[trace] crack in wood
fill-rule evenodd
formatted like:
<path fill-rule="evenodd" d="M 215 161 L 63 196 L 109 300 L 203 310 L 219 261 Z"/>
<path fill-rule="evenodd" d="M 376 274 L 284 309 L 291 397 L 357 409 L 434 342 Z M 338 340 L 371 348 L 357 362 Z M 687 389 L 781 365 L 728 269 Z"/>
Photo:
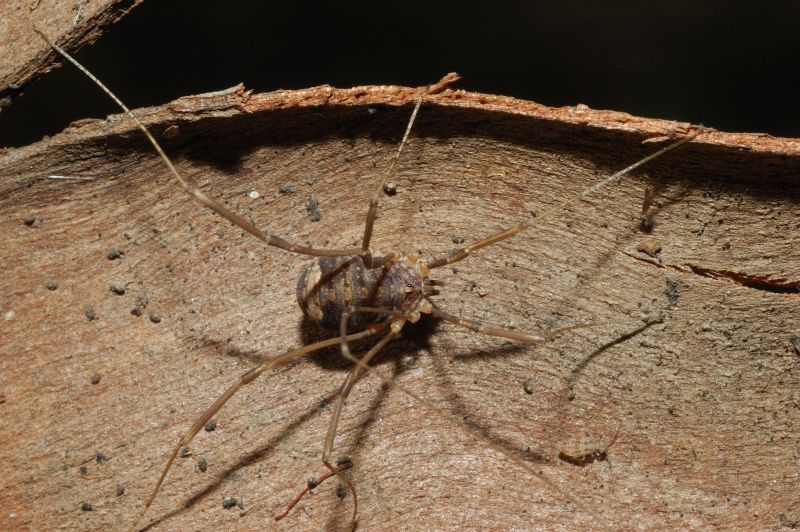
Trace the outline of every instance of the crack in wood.
<path fill-rule="evenodd" d="M 800 294 L 800 280 L 794 281 L 786 279 L 776 279 L 727 270 L 708 268 L 688 263 L 684 265 L 666 264 L 653 259 L 646 258 L 623 251 L 621 253 L 638 261 L 653 265 L 663 269 L 698 275 L 702 277 L 718 280 L 726 280 L 745 287 L 778 294 Z"/>

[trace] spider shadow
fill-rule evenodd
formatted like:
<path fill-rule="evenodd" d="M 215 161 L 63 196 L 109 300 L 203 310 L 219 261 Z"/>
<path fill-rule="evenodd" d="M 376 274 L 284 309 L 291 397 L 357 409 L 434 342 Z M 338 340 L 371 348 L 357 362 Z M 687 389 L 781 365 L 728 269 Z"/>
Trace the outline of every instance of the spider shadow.
<path fill-rule="evenodd" d="M 161 515 L 144 526 L 141 530 L 147 530 L 183 512 L 191 509 L 198 503 L 214 493 L 239 470 L 265 459 L 287 439 L 305 424 L 324 411 L 335 401 L 339 392 L 338 388 L 325 396 L 317 406 L 308 410 L 259 448 L 245 455 L 221 472 L 202 489 L 193 494 L 177 508 Z M 413 327 L 405 328 L 400 338 L 391 344 L 374 360 L 375 364 L 381 365 L 392 359 L 396 361 L 393 379 L 401 372 L 398 354 L 411 350 L 417 356 L 422 351 L 430 349 L 429 337 L 437 330 L 439 319 L 426 317 Z M 216 339 L 206 336 L 193 338 L 203 348 L 208 349 L 220 354 L 245 358 L 255 365 L 264 361 L 264 357 L 253 352 L 240 350 L 230 339 Z M 307 357 L 322 368 L 329 371 L 344 371 L 352 367 L 351 363 L 343 359 L 338 346 L 311 353 Z M 355 453 L 362 445 L 370 427 L 376 421 L 378 412 L 387 391 L 383 386 L 368 408 L 369 415 L 365 422 L 360 425 L 352 444 L 352 449 Z M 331 337 L 326 335 L 312 322 L 306 318 L 299 324 L 303 345 Z M 362 346 L 365 342 L 354 342 L 354 347 Z"/>
<path fill-rule="evenodd" d="M 406 323 L 399 337 L 390 343 L 370 361 L 370 366 L 380 366 L 389 360 L 396 359 L 401 352 L 411 352 L 414 357 L 431 349 L 430 338 L 439 328 L 441 320 L 429 315 L 423 315 L 418 323 Z M 342 371 L 351 369 L 352 364 L 342 356 L 340 346 L 336 345 L 308 354 L 307 358 L 312 361 L 322 369 L 329 371 Z M 304 346 L 338 336 L 338 331 L 325 330 L 305 315 L 298 327 L 298 332 Z M 370 343 L 374 344 L 376 337 L 370 337 L 359 341 L 349 343 L 354 355 L 359 357 L 359 351 L 365 350 Z"/>
<path fill-rule="evenodd" d="M 567 383 L 564 394 L 566 396 L 574 387 L 576 382 L 585 371 L 589 364 L 606 353 L 608 350 L 641 334 L 652 326 L 664 322 L 663 321 L 650 321 L 643 324 L 637 328 L 626 333 L 623 333 L 611 340 L 600 346 L 591 353 L 582 359 L 571 371 L 567 379 Z"/>
<path fill-rule="evenodd" d="M 449 408 L 453 416 L 459 419 L 464 426 L 482 439 L 491 443 L 505 453 L 527 463 L 548 464 L 551 460 L 547 452 L 543 450 L 538 450 L 529 445 L 519 444 L 497 434 L 496 430 L 492 429 L 491 424 L 484 423 L 482 417 L 476 414 L 475 410 L 457 390 L 458 386 L 453 381 L 451 376 L 452 370 L 444 366 L 439 358 L 435 358 L 432 366 L 437 375 L 438 384 L 443 391 Z M 485 348 L 467 353 L 455 353 L 450 358 L 455 361 L 474 363 L 477 359 L 484 360 L 524 356 L 533 346 L 520 343 L 506 342 L 501 345 Z"/>
<path fill-rule="evenodd" d="M 264 459 L 284 441 L 303 425 L 317 415 L 322 410 L 319 406 L 308 410 L 259 448 L 243 456 L 239 460 L 222 471 L 202 489 L 191 496 L 179 507 L 164 514 L 148 523 L 142 530 L 148 530 L 161 523 L 194 507 L 198 503 L 217 491 L 225 481 L 230 479 L 238 470 L 249 466 Z M 334 392 L 325 397 L 327 401 L 331 401 L 338 394 Z"/>
<path fill-rule="evenodd" d="M 240 470 L 265 459 L 294 433 L 316 416 L 324 412 L 335 401 L 339 392 L 338 388 L 325 396 L 320 404 L 309 409 L 258 448 L 244 455 L 209 481 L 206 486 L 193 494 L 175 509 L 161 515 L 147 524 L 142 530 L 148 530 L 185 511 L 190 510 L 200 502 L 218 491 L 224 482 L 228 481 Z M 425 353 L 432 354 L 430 337 L 438 331 L 442 320 L 429 316 L 423 316 L 419 323 L 405 327 L 401 336 L 386 346 L 385 350 L 373 359 L 373 365 L 385 375 L 388 371 L 382 367 L 391 364 L 389 379 L 393 381 L 399 379 L 412 362 L 403 359 L 403 355 L 409 355 L 414 359 Z M 367 409 L 367 416 L 359 425 L 348 446 L 348 451 L 357 454 L 364 445 L 370 429 L 379 418 L 380 410 L 392 387 L 383 385 L 372 399 Z M 520 448 L 501 439 L 473 420 L 464 420 L 470 429 L 478 432 L 506 450 L 527 461 L 545 462 L 546 458 L 526 448 Z M 343 359 L 337 345 L 308 355 L 309 359 L 325 370 L 342 372 L 351 368 L 352 364 Z M 506 344 L 476 352 L 470 356 L 487 358 L 514 356 L 525 350 L 526 345 Z M 263 357 L 257 357 L 254 353 L 240 351 L 225 341 L 201 338 L 202 344 L 229 355 L 245 356 L 257 363 L 263 361 Z M 310 320 L 305 319 L 299 326 L 304 342 L 315 341 L 325 337 L 323 332 Z M 327 528 L 342 526 L 343 513 L 337 512 L 331 515 Z M 366 343 L 362 341 L 353 344 L 354 350 Z M 456 407 L 453 411 L 454 417 L 461 417 Z"/>

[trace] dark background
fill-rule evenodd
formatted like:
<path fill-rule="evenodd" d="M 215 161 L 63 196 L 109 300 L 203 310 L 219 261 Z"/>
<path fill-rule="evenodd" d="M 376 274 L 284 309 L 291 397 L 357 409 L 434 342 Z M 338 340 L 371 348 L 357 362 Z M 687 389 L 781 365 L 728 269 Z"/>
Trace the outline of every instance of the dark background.
<path fill-rule="evenodd" d="M 586 104 L 593 108 L 621 110 L 637 115 L 700 123 L 726 131 L 764 132 L 797 138 L 800 127 L 800 100 L 795 81 L 800 51 L 800 2 L 763 4 L 727 2 L 560 2 L 556 5 L 533 2 L 400 2 L 374 3 L 286 1 L 276 2 L 149 0 L 115 25 L 96 44 L 79 52 L 78 57 L 132 107 L 161 104 L 180 96 L 230 87 L 241 81 L 258 91 L 328 84 L 341 87 L 365 84 L 424 85 L 455 69 L 465 77 L 458 87 L 528 99 L 554 106 Z M 0 145 L 23 145 L 59 131 L 73 120 L 118 112 L 111 102 L 71 67 L 63 67 L 34 84 L 0 116 Z"/>

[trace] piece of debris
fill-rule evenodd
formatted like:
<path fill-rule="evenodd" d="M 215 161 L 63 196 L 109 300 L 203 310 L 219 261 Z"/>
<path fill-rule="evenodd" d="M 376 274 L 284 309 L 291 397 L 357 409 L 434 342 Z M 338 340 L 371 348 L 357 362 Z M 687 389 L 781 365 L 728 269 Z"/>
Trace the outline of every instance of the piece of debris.
<path fill-rule="evenodd" d="M 156 324 L 161 322 L 161 318 L 160 314 L 153 312 L 151 312 L 148 317 L 151 322 Z"/>
<path fill-rule="evenodd" d="M 56 281 L 52 280 L 50 280 L 45 285 L 47 289 L 53 291 L 57 289 L 59 285 Z"/>
<path fill-rule="evenodd" d="M 800 335 L 794 335 L 790 337 L 790 341 L 793 346 L 794 349 L 796 354 L 800 356 Z"/>
<path fill-rule="evenodd" d="M 137 296 L 137 303 L 143 307 L 144 308 L 146 308 L 149 302 L 149 297 L 147 293 L 148 292 L 141 291 Z"/>
<path fill-rule="evenodd" d="M 533 388 L 530 379 L 526 379 L 523 383 L 523 388 L 524 392 L 530 395 L 533 393 Z"/>
<path fill-rule="evenodd" d="M 91 511 L 93 510 L 93 506 L 90 503 L 86 502 L 82 502 L 80 507 L 82 511 Z"/>
<path fill-rule="evenodd" d="M 199 458 L 197 463 L 198 467 L 201 472 L 206 472 L 208 467 L 208 463 L 206 459 L 202 457 L 200 458 Z"/>
<path fill-rule="evenodd" d="M 336 495 L 341 499 L 342 499 L 346 496 L 347 492 L 345 486 L 341 483 L 340 482 L 337 486 L 336 491 Z"/>
<path fill-rule="evenodd" d="M 388 182 L 384 184 L 383 189 L 385 193 L 389 196 L 394 196 L 397 192 L 397 187 L 396 183 L 392 182 Z"/>
<path fill-rule="evenodd" d="M 786 513 L 779 513 L 778 519 L 782 526 L 787 528 L 794 529 L 800 528 L 800 518 Z"/>
<path fill-rule="evenodd" d="M 223 508 L 226 509 L 230 509 L 238 506 L 243 509 L 243 507 L 241 503 L 238 498 L 232 497 L 230 497 L 228 498 L 223 499 Z"/>
<path fill-rule="evenodd" d="M 664 292 L 667 297 L 670 307 L 674 307 L 679 299 L 680 294 L 678 284 L 676 281 L 669 277 L 666 277 L 666 287 Z"/>
<path fill-rule="evenodd" d="M 661 252 L 662 248 L 661 244 L 654 240 L 649 239 L 641 242 L 636 247 L 637 251 L 644 253 L 651 257 L 656 257 L 657 254 Z"/>
<path fill-rule="evenodd" d="M 309 219 L 314 222 L 320 221 L 321 217 L 321 214 L 318 208 L 319 204 L 317 200 L 314 196 L 310 196 L 306 204 L 306 208 Z"/>
<path fill-rule="evenodd" d="M 162 133 L 162 137 L 165 139 L 172 139 L 176 137 L 180 134 L 180 127 L 174 124 L 167 127 Z"/>
<path fill-rule="evenodd" d="M 117 295 L 124 295 L 126 291 L 124 286 L 118 283 L 111 283 L 109 286 L 109 290 L 113 293 Z"/>
<path fill-rule="evenodd" d="M 107 254 L 107 259 L 110 260 L 116 260 L 121 258 L 124 253 L 116 248 L 112 248 Z"/>
<path fill-rule="evenodd" d="M 465 242 L 465 238 L 460 236 L 452 235 L 451 237 L 451 241 L 455 244 L 461 244 Z"/>
<path fill-rule="evenodd" d="M 188 447 L 182 447 L 178 455 L 182 458 L 186 458 L 191 456 L 192 454 L 191 449 Z"/>
<path fill-rule="evenodd" d="M 95 385 L 99 383 L 101 380 L 101 375 L 98 373 L 96 373 L 92 375 L 90 380 L 91 384 Z"/>
<path fill-rule="evenodd" d="M 138 317 L 142 316 L 149 302 L 149 297 L 146 292 L 142 291 L 137 296 L 137 303 L 131 311 L 131 314 Z"/>
<path fill-rule="evenodd" d="M 641 140 L 641 144 L 645 144 L 660 143 L 665 142 L 669 140 L 671 140 L 672 137 L 665 135 L 659 135 L 661 136 L 656 136 L 648 138 L 642 141 Z"/>
<path fill-rule="evenodd" d="M 120 496 L 124 494 L 126 490 L 125 491 L 125 487 L 121 486 L 117 486 L 115 490 L 115 494 L 118 496 Z"/>
<path fill-rule="evenodd" d="M 576 395 L 575 393 L 574 386 L 570 385 L 567 391 L 566 396 L 566 400 L 570 401 L 574 400 Z"/>
<path fill-rule="evenodd" d="M 95 460 L 98 464 L 103 462 L 107 460 L 107 457 L 102 452 L 98 452 L 97 454 L 96 452 Z"/>
<path fill-rule="evenodd" d="M 259 198 L 260 197 L 260 193 L 258 191 L 254 190 L 253 190 L 248 193 L 248 197 L 254 200 Z"/>
<path fill-rule="evenodd" d="M 649 309 L 641 313 L 641 319 L 645 324 L 650 325 L 658 323 L 662 323 L 665 319 L 665 316 L 662 310 L 656 309 Z"/>
<path fill-rule="evenodd" d="M 24 224 L 30 227 L 33 226 L 36 221 L 36 220 L 35 216 L 31 213 L 27 214 L 23 219 Z"/>
<path fill-rule="evenodd" d="M 89 304 L 84 304 L 83 307 L 83 311 L 86 317 L 89 321 L 92 321 L 97 319 L 97 315 L 95 309 Z"/>
<path fill-rule="evenodd" d="M 87 466 L 83 465 L 79 467 L 79 473 L 82 475 L 86 475 L 88 472 L 88 470 Z"/>
<path fill-rule="evenodd" d="M 282 183 L 278 185 L 278 190 L 280 194 L 288 195 L 295 194 L 297 191 L 297 186 L 289 183 Z"/>
<path fill-rule="evenodd" d="M 653 228 L 653 219 L 656 211 L 651 209 L 655 195 L 655 191 L 653 187 L 647 186 L 645 190 L 644 198 L 640 218 L 639 228 L 642 232 L 649 233 Z"/>
<path fill-rule="evenodd" d="M 217 427 L 217 421 L 214 417 L 205 424 L 204 429 L 208 432 L 214 431 Z"/>

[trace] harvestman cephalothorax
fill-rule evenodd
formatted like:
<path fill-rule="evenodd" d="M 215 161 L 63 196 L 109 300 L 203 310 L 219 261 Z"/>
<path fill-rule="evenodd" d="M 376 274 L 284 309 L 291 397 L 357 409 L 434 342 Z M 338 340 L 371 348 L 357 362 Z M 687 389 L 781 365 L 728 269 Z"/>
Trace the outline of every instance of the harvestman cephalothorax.
<path fill-rule="evenodd" d="M 436 306 L 431 299 L 442 288 L 442 283 L 430 277 L 433 270 L 465 259 L 476 251 L 507 239 L 534 226 L 533 222 L 523 222 L 446 254 L 428 258 L 400 250 L 378 251 L 371 248 L 372 233 L 386 182 L 397 164 L 421 105 L 427 96 L 445 90 L 459 78 L 456 74 L 449 74 L 435 84 L 419 89 L 419 96 L 394 157 L 369 202 L 361 246 L 342 249 L 322 249 L 296 244 L 256 227 L 245 218 L 233 212 L 216 200 L 209 198 L 181 175 L 155 139 L 134 114 L 104 85 L 79 63 L 37 30 L 40 36 L 54 49 L 87 75 L 126 112 L 148 138 L 180 186 L 193 198 L 267 244 L 287 251 L 318 258 L 303 273 L 297 287 L 298 303 L 308 317 L 335 333 L 330 339 L 308 344 L 266 361 L 245 373 L 198 418 L 174 447 L 156 483 L 131 528 L 135 528 L 148 511 L 179 452 L 240 388 L 252 382 L 266 371 L 323 348 L 339 345 L 343 357 L 354 364 L 337 395 L 322 454 L 322 461 L 330 472 L 324 478 L 336 476 L 353 496 L 352 524 L 356 525 L 358 517 L 358 497 L 354 484 L 343 472 L 350 463 L 331 461 L 333 444 L 344 402 L 359 377 L 365 373 L 376 373 L 385 384 L 396 387 L 438 415 L 448 415 L 445 411 L 368 366 L 369 362 L 388 343 L 397 337 L 406 323 L 416 323 L 424 313 L 476 332 L 509 339 L 526 344 L 544 343 L 567 331 L 593 325 L 588 323 L 565 327 L 540 335 L 494 327 L 457 317 Z M 561 211 L 566 205 L 573 203 L 668 151 L 695 138 L 701 130 L 697 130 L 597 183 L 576 196 L 561 202 L 537 216 L 537 223 Z M 523 460 L 507 453 L 487 437 L 478 435 L 483 442 L 538 477 L 567 499 L 573 499 Z M 349 343 L 373 337 L 381 337 L 360 359 L 353 355 Z"/>

